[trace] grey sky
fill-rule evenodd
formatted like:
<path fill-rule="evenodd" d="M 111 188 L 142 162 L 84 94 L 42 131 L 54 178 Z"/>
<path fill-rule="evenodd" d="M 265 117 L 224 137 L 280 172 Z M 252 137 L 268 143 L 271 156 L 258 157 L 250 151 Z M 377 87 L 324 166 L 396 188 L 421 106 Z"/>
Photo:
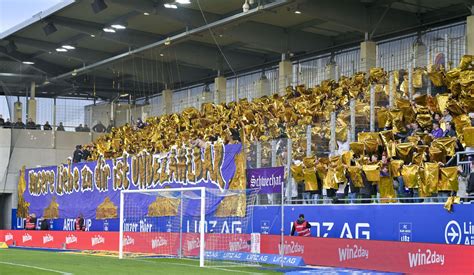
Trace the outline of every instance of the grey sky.
<path fill-rule="evenodd" d="M 0 0 L 0 33 L 6 30 L 11 28 L 16 25 L 30 18 L 34 15 L 51 7 L 58 3 L 62 2 L 62 0 Z"/>

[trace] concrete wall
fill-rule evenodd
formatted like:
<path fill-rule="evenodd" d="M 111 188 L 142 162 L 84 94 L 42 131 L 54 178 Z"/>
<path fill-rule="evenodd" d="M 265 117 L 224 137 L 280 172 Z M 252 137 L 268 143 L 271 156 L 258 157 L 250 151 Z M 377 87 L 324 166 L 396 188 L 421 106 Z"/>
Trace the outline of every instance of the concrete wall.
<path fill-rule="evenodd" d="M 58 165 L 65 162 L 67 158 L 72 156 L 75 145 L 89 143 L 100 135 L 93 133 L 59 132 L 31 130 L 7 129 L 0 128 L 0 194 L 11 194 L 11 198 L 6 208 L 0 209 L 0 218 L 4 227 L 11 228 L 11 209 L 16 208 L 17 202 L 17 188 L 19 171 L 24 164 L 28 168 L 40 166 L 45 166 Z"/>

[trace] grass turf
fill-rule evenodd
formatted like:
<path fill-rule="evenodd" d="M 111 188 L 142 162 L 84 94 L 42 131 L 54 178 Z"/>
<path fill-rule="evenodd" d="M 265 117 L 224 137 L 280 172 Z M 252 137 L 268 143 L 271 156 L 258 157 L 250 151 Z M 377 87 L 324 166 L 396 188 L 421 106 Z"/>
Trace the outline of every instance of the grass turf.
<path fill-rule="evenodd" d="M 132 258 L 119 260 L 117 257 L 104 257 L 84 254 L 29 250 L 19 249 L 0 249 L 0 274 L 86 274 L 90 275 L 95 274 L 132 274 L 136 275 L 141 274 L 190 274 L 194 275 L 201 274 L 283 274 L 274 271 L 257 267 L 231 266 L 212 266 L 205 268 L 199 268 L 198 260 L 190 259 L 150 258 Z"/>

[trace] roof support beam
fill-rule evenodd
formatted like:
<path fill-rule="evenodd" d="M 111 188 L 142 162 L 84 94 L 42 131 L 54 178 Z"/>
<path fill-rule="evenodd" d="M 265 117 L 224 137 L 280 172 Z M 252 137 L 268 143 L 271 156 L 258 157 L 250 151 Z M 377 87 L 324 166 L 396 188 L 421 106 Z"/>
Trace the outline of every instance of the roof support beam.
<path fill-rule="evenodd" d="M 245 13 L 241 13 L 216 21 L 205 26 L 200 27 L 178 34 L 173 36 L 168 39 L 161 40 L 153 43 L 134 50 L 111 57 L 79 69 L 74 72 L 77 74 L 81 74 L 86 72 L 116 61 L 131 55 L 135 54 L 158 47 L 162 46 L 166 44 L 170 41 L 176 42 L 181 40 L 185 40 L 189 38 L 189 36 L 197 34 L 206 31 L 210 28 L 215 28 L 241 19 L 261 12 L 264 10 L 271 9 L 287 4 L 289 0 L 279 0 L 259 7 L 251 10 Z M 52 81 L 69 78 L 72 72 L 59 75 L 53 78 L 52 77 Z"/>
<path fill-rule="evenodd" d="M 75 50 L 71 50 L 67 52 L 61 53 L 57 53 L 61 56 L 65 56 L 66 57 L 71 58 L 82 61 L 83 63 L 94 62 L 106 58 L 110 56 L 110 54 L 93 50 L 82 48 L 77 48 L 77 46 Z M 40 40 L 16 36 L 11 38 L 16 42 L 14 43 L 22 44 L 26 46 L 31 47 L 48 53 L 51 52 L 51 54 L 56 54 L 56 50 L 58 48 L 62 46 L 58 44 Z"/>

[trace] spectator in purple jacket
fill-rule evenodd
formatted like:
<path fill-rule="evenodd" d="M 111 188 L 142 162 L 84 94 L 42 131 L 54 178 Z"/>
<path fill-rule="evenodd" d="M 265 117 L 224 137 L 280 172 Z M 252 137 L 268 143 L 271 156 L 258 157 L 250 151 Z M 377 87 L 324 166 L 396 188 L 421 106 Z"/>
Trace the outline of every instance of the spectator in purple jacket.
<path fill-rule="evenodd" d="M 433 130 L 431 132 L 431 136 L 432 134 L 433 138 L 439 138 L 443 137 L 444 134 L 442 129 L 441 129 L 438 121 L 434 121 L 433 124 Z"/>

